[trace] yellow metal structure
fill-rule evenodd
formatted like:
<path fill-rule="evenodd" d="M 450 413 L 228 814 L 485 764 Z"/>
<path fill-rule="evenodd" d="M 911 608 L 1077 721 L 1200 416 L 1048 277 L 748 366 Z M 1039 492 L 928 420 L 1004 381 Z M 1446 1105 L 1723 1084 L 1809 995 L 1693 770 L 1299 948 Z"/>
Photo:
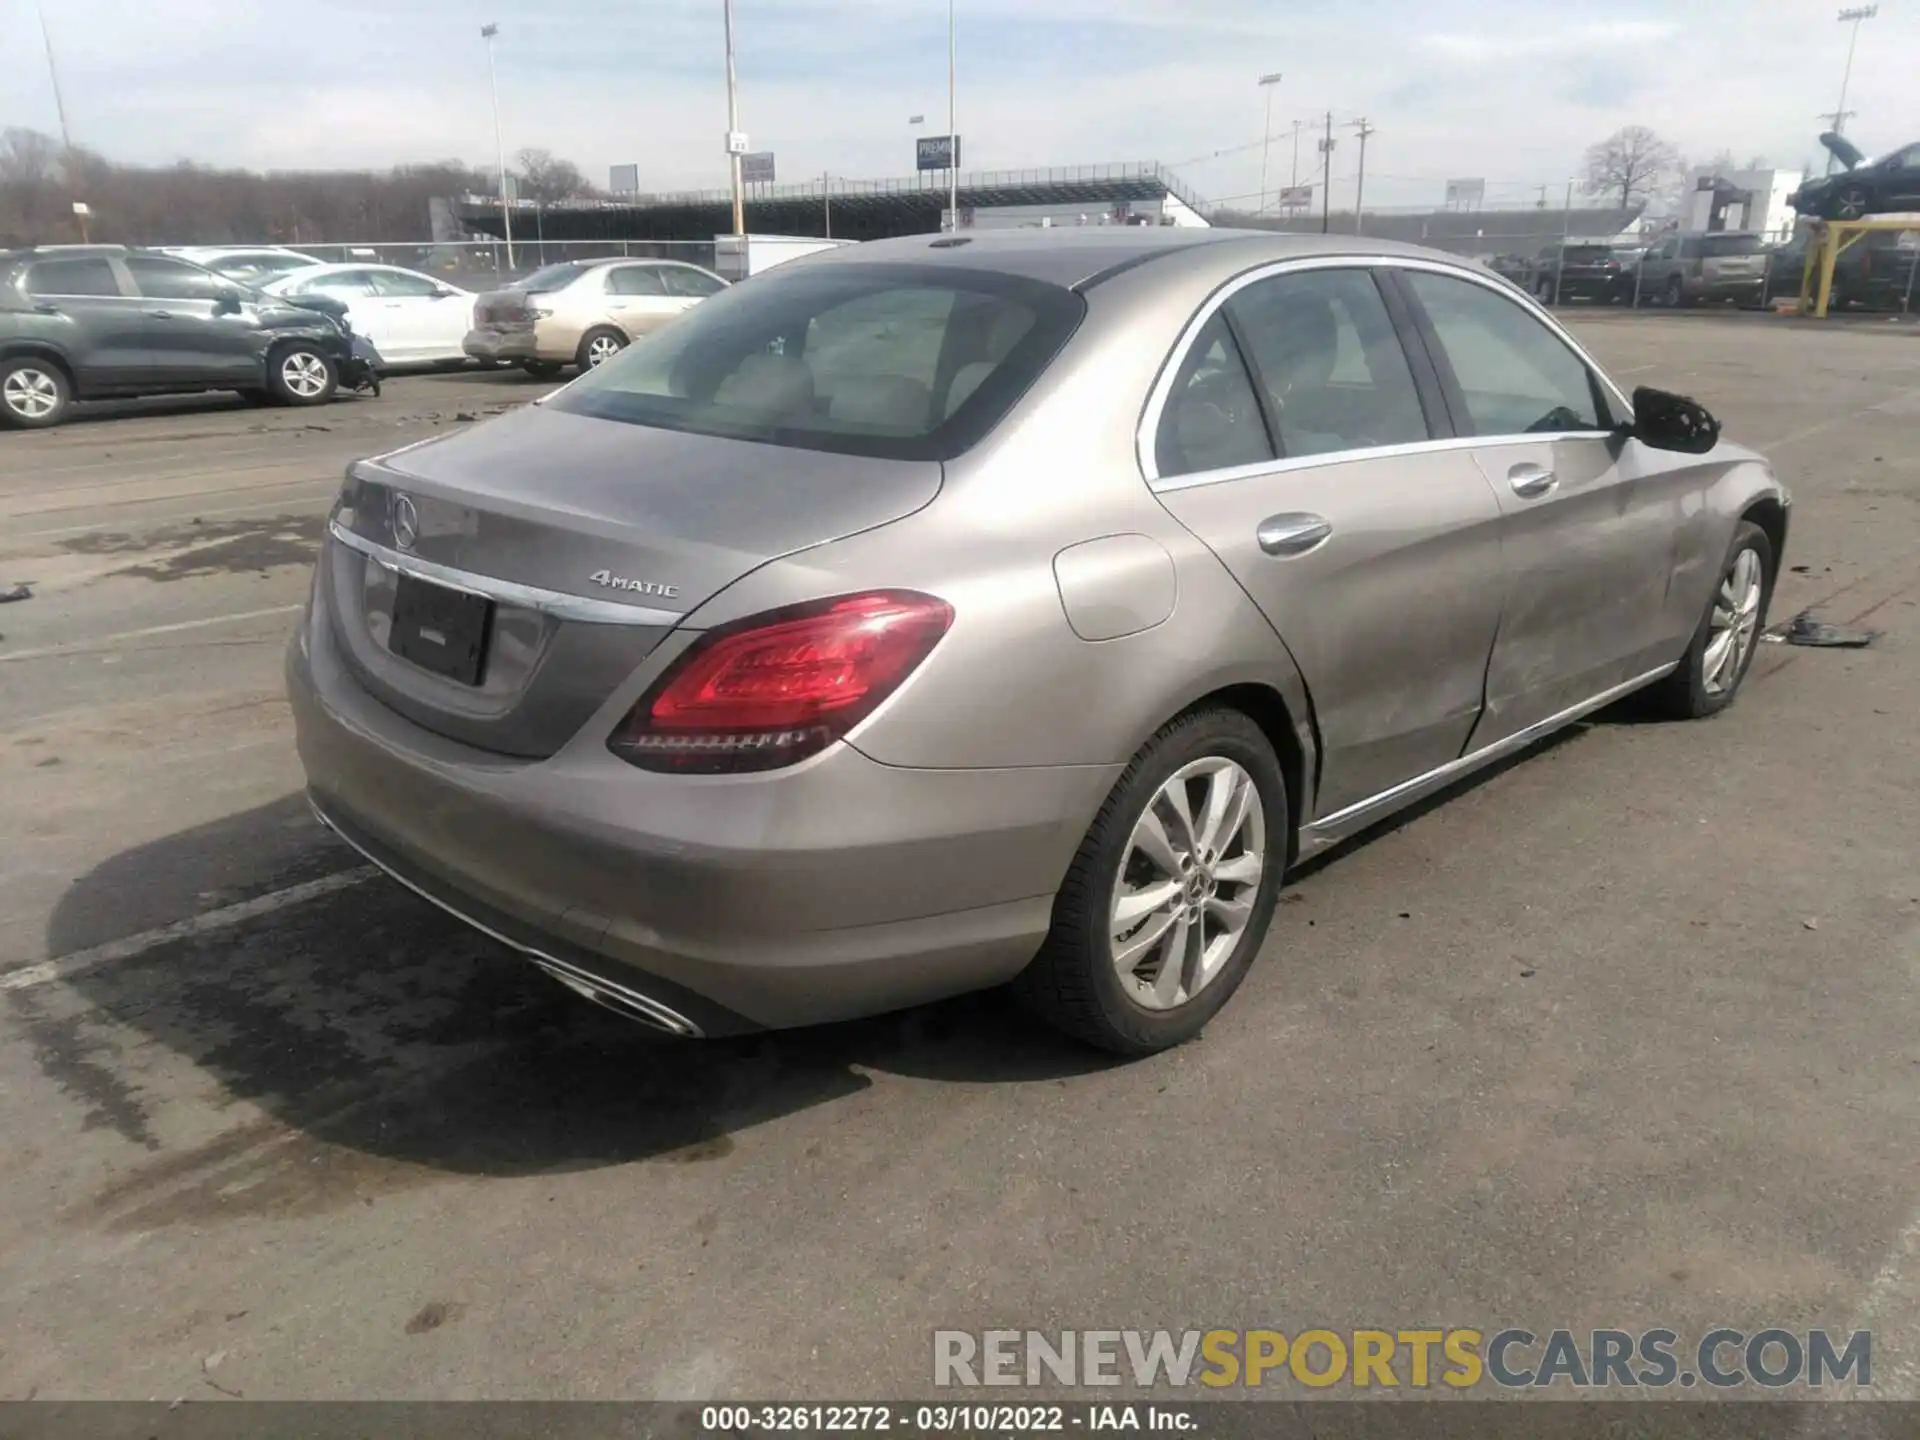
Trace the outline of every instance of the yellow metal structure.
<path fill-rule="evenodd" d="M 1798 314 L 1807 315 L 1809 298 L 1815 299 L 1812 315 L 1824 319 L 1828 314 L 1836 263 L 1840 255 L 1870 233 L 1920 231 L 1920 214 L 1903 213 L 1871 216 L 1856 220 L 1813 221 L 1799 293 Z M 1819 275 L 1815 297 L 1815 275 Z"/>

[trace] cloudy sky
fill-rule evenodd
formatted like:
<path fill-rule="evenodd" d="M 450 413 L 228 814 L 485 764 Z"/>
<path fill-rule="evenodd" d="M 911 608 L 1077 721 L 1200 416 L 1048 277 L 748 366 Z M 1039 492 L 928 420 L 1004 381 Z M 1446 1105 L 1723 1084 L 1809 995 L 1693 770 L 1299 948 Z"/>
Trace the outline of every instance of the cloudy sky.
<path fill-rule="evenodd" d="M 958 0 L 959 120 L 969 170 L 1154 159 L 1172 165 L 1208 200 L 1250 197 L 1261 188 L 1262 71 L 1285 75 L 1273 96 L 1272 184 L 1292 178 L 1295 118 L 1371 119 L 1367 198 L 1392 205 L 1436 201 L 1447 176 L 1485 176 L 1491 201 L 1561 193 L 1586 144 L 1627 123 L 1646 123 L 1701 160 L 1724 148 L 1794 166 L 1817 153 L 1818 112 L 1836 105 L 1848 37 L 1830 0 L 1626 0 L 1558 5 L 1535 0 Z M 507 150 L 537 144 L 576 160 L 597 181 L 612 163 L 638 162 L 647 190 L 723 184 L 724 78 L 720 0 L 44 0 L 75 139 L 119 159 L 164 163 L 181 158 L 266 168 L 374 166 L 449 156 L 490 163 L 494 147 L 482 22 L 494 21 Z M 928 133 L 946 128 L 946 6 L 939 0 L 735 0 L 742 120 L 755 148 L 776 150 L 781 178 L 900 175 L 911 169 L 911 114 L 926 113 Z M 1920 0 L 1887 0 L 1862 30 L 1848 105 L 1859 112 L 1848 128 L 1869 153 L 1920 137 Z M 31 0 L 0 0 L 0 125 L 58 128 Z M 1343 127 L 1333 169 L 1336 204 L 1350 195 L 1358 146 Z M 1311 135 L 1301 145 L 1301 166 L 1315 165 Z"/>

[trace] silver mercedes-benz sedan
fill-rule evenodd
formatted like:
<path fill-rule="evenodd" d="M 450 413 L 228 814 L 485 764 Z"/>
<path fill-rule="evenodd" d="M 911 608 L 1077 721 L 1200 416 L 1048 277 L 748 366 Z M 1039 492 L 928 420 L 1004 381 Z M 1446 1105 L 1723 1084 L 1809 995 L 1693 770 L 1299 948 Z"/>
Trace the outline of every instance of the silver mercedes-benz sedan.
<path fill-rule="evenodd" d="M 1288 867 L 1458 778 L 1636 690 L 1676 716 L 1709 716 L 1732 702 L 1755 651 L 1787 532 L 1789 495 L 1692 400 L 1644 388 L 1627 398 L 1546 312 L 1484 268 L 1424 250 L 1336 237 L 1132 228 L 918 237 L 828 251 L 723 293 L 532 407 L 350 467 L 288 668 L 300 750 L 320 818 L 379 867 L 588 997 L 689 1037 L 858 1016 L 1008 982 L 1071 1034 L 1126 1054 L 1191 1038 L 1231 996 L 1260 952 Z"/>

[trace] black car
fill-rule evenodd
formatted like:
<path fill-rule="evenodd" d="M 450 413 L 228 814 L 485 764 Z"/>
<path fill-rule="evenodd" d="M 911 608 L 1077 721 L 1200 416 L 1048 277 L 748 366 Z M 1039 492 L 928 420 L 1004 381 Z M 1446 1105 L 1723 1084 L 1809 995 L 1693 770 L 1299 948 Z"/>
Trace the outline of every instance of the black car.
<path fill-rule="evenodd" d="M 1878 214 L 1920 211 L 1920 143 L 1914 143 L 1878 159 L 1867 159 L 1846 137 L 1830 132 L 1820 135 L 1821 142 L 1845 167 L 1841 173 L 1807 181 L 1788 200 L 1802 216 L 1836 220 L 1855 220 Z"/>
<path fill-rule="evenodd" d="M 291 405 L 318 405 L 331 399 L 342 382 L 357 387 L 369 379 L 346 325 L 327 314 L 267 296 L 184 260 L 150 251 L 113 246 L 74 246 L 0 252 L 0 426 L 45 427 L 61 421 L 73 400 L 228 389 Z"/>
<path fill-rule="evenodd" d="M 1902 245 L 1903 234 L 1892 232 L 1867 233 L 1837 256 L 1830 302 L 1831 309 L 1855 308 L 1896 313 L 1920 302 L 1920 250 Z M 1798 296 L 1805 269 L 1808 238 L 1802 234 L 1772 252 L 1767 292 L 1768 300 Z M 1809 280 L 1810 296 L 1817 296 L 1818 272 Z"/>
<path fill-rule="evenodd" d="M 1553 242 L 1542 249 L 1535 263 L 1532 284 L 1533 292 L 1543 305 L 1583 299 L 1612 303 L 1632 294 L 1633 274 L 1623 266 L 1609 243 Z"/>

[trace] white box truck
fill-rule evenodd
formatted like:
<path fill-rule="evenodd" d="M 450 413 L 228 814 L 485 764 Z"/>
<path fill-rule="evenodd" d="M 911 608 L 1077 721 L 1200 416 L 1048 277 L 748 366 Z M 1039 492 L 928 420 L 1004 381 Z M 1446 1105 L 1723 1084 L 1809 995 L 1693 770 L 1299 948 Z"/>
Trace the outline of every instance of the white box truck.
<path fill-rule="evenodd" d="M 714 238 L 715 269 L 723 278 L 735 283 L 802 256 L 856 242 L 818 238 L 749 234 L 745 235 L 719 235 Z"/>

